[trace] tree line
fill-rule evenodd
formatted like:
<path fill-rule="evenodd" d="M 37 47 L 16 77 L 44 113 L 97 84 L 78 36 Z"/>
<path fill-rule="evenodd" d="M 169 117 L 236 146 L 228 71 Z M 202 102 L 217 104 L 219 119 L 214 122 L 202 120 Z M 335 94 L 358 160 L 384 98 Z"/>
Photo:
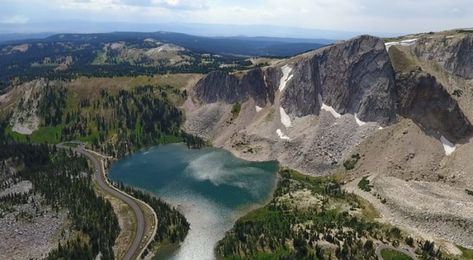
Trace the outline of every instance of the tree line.
<path fill-rule="evenodd" d="M 101 89 L 99 98 L 93 99 L 81 99 L 75 104 L 67 104 L 70 91 L 60 86 L 51 86 L 47 85 L 38 110 L 38 116 L 43 119 L 42 126 L 60 128 L 60 140 L 66 141 L 71 140 L 81 140 L 89 142 L 94 148 L 119 157 L 145 146 L 168 143 L 185 142 L 192 148 L 198 148 L 204 146 L 205 142 L 200 138 L 187 134 L 179 129 L 184 120 L 183 112 L 174 105 L 175 99 L 182 100 L 187 99 L 187 93 L 168 86 L 161 86 L 157 87 L 146 85 L 137 87 L 132 90 L 120 90 L 116 92 Z"/>
<path fill-rule="evenodd" d="M 156 234 L 153 241 L 158 244 L 158 246 L 164 242 L 168 242 L 172 244 L 179 244 L 184 240 L 189 230 L 190 225 L 184 216 L 176 209 L 160 199 L 146 192 L 132 188 L 121 183 L 116 183 L 115 185 L 118 189 L 122 190 L 136 198 L 145 202 L 155 211 L 158 221 Z M 154 246 L 153 242 L 150 247 Z M 151 248 L 146 249 L 151 251 Z"/>
<path fill-rule="evenodd" d="M 284 169 L 279 172 L 280 179 L 272 201 L 262 208 L 255 210 L 237 221 L 234 226 L 217 245 L 216 252 L 220 257 L 228 259 L 253 259 L 263 256 L 273 259 L 339 259 L 343 260 L 360 259 L 377 259 L 375 252 L 377 242 L 388 243 L 395 247 L 404 244 L 411 247 L 424 259 L 448 259 L 440 250 L 435 247 L 433 242 L 418 240 L 416 244 L 413 239 L 405 235 L 397 228 L 381 224 L 362 214 L 357 214 L 353 212 L 363 212 L 364 206 L 357 197 L 343 191 L 338 183 L 334 178 L 326 177 L 315 178 L 301 175 L 291 170 Z M 317 206 L 305 207 L 300 202 L 309 198 L 301 199 L 294 196 L 297 192 L 309 190 L 315 200 L 320 200 Z M 346 206 L 349 210 L 343 210 Z"/>
<path fill-rule="evenodd" d="M 66 209 L 72 224 L 71 229 L 83 233 L 85 238 L 72 238 L 64 244 L 60 244 L 47 255 L 46 259 L 93 259 L 100 254 L 102 259 L 114 259 L 113 247 L 120 230 L 117 218 L 110 203 L 95 193 L 91 177 L 92 173 L 87 160 L 72 153 L 46 145 L 20 144 L 10 142 L 0 145 L 0 161 L 11 160 L 20 167 L 16 177 L 22 180 L 29 180 L 33 185 L 32 193 L 41 196 L 46 204 L 56 211 Z M 21 204 L 25 202 L 24 195 L 4 198 L 12 203 Z"/>

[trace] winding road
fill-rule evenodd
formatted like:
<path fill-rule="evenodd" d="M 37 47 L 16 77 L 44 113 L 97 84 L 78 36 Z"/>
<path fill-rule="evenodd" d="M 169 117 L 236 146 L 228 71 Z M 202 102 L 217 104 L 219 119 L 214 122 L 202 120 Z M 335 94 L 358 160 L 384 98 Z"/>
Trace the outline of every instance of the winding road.
<path fill-rule="evenodd" d="M 378 257 L 378 260 L 383 260 L 383 258 L 381 252 L 383 250 L 392 250 L 400 252 L 408 256 L 413 260 L 417 260 L 417 256 L 416 255 L 411 248 L 409 248 L 406 246 L 400 248 L 396 248 L 390 245 L 386 245 L 383 244 L 379 245 L 378 245 L 375 251 L 376 256 Z"/>
<path fill-rule="evenodd" d="M 117 198 L 128 204 L 133 211 L 136 217 L 136 231 L 134 239 L 123 258 L 125 260 L 130 260 L 138 258 L 141 255 L 140 246 L 141 241 L 145 238 L 145 220 L 144 213 L 142 209 L 136 200 L 127 194 L 113 187 L 108 181 L 105 175 L 105 171 L 103 163 L 100 157 L 104 157 L 100 155 L 89 151 L 84 148 L 83 144 L 77 143 L 79 147 L 70 147 L 63 144 L 56 145 L 57 147 L 71 150 L 84 156 L 89 159 L 92 163 L 95 169 L 95 174 L 94 174 L 97 185 L 98 184 L 99 188 Z"/>

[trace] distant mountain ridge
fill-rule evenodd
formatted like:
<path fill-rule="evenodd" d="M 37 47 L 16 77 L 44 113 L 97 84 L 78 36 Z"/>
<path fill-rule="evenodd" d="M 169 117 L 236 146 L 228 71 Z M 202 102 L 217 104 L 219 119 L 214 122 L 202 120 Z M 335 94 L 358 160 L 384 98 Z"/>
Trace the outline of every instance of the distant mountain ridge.
<path fill-rule="evenodd" d="M 9 43 L 20 41 L 30 40 L 39 39 L 43 39 L 54 34 L 55 33 L 50 33 L 44 32 L 46 33 L 0 33 L 0 44 Z"/>
<path fill-rule="evenodd" d="M 331 42 L 327 40 L 318 40 L 263 37 L 205 37 L 189 35 L 180 33 L 164 32 L 143 33 L 139 32 L 115 32 L 109 33 L 75 34 L 76 33 L 57 34 L 41 39 L 35 39 L 11 41 L 0 43 L 0 66 L 5 68 L 0 75 L 0 90 L 6 87 L 14 80 L 22 82 L 41 77 L 56 78 L 71 78 L 75 75 L 107 77 L 125 75 L 148 75 L 170 73 L 207 73 L 214 70 L 222 69 L 226 70 L 247 69 L 257 66 L 248 57 L 267 57 L 276 58 L 292 56 L 321 47 Z"/>
<path fill-rule="evenodd" d="M 152 38 L 161 41 L 178 45 L 196 52 L 202 52 L 226 55 L 261 56 L 282 57 L 287 57 L 292 56 L 333 43 L 333 40 L 325 39 L 309 39 L 289 38 L 267 37 L 247 37 L 243 36 L 225 37 L 212 37 L 196 36 L 187 34 L 161 31 L 159 32 L 122 32 L 102 33 L 82 34 L 68 33 L 51 35 L 42 39 L 38 36 L 31 37 L 34 39 L 23 39 L 27 36 L 17 35 L 22 38 L 17 40 L 12 35 L 0 38 L 0 44 L 13 44 L 37 42 L 52 42 L 63 41 L 88 42 L 111 41 L 142 40 L 148 38 Z"/>
<path fill-rule="evenodd" d="M 219 24 L 189 23 L 144 23 L 122 22 L 105 22 L 75 19 L 59 20 L 47 22 L 37 21 L 31 21 L 27 24 L 0 24 L 0 33 L 22 33 L 45 32 L 66 33 L 104 33 L 120 31 L 137 32 L 149 32 L 164 31 L 209 37 L 221 36 L 226 37 L 240 36 L 257 37 L 262 36 L 269 37 L 296 38 L 327 39 L 341 40 L 350 38 L 363 33 L 359 31 L 344 31 L 304 28 L 287 26 L 257 25 Z M 394 36 L 394 34 L 380 32 L 375 35 Z"/>

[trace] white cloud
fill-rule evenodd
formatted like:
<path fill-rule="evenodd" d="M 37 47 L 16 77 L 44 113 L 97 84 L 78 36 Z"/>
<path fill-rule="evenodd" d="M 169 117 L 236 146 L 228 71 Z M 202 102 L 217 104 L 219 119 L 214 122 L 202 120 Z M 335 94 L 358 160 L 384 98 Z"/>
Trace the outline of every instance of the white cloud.
<path fill-rule="evenodd" d="M 106 11 L 117 10 L 119 6 L 120 8 L 121 3 L 116 0 L 56 0 L 57 3 L 60 8 L 65 9 L 80 11 L 80 10 L 93 11 L 101 11 L 108 10 Z"/>
<path fill-rule="evenodd" d="M 10 15 L 19 12 L 34 21 L 48 20 L 87 19 L 115 22 L 166 23 L 201 23 L 224 24 L 253 25 L 267 25 L 347 31 L 371 33 L 382 32 L 405 32 L 434 31 L 462 27 L 471 27 L 473 23 L 473 6 L 470 0 L 398 0 L 394 1 L 382 0 L 236 0 L 229 1 L 224 0 L 1 0 L 0 16 L 5 21 L 18 21 L 23 22 L 28 20 L 16 18 Z"/>
<path fill-rule="evenodd" d="M 203 9 L 208 7 L 208 4 L 206 0 L 151 0 L 152 3 L 158 6 L 161 6 L 166 8 L 177 9 L 191 10 L 196 9 Z"/>
<path fill-rule="evenodd" d="M 0 19 L 0 23 L 5 24 L 24 24 L 28 23 L 29 19 L 28 17 L 21 15 L 13 15 L 15 16 L 10 16 L 4 17 Z"/>
<path fill-rule="evenodd" d="M 118 9 L 130 9 L 134 10 L 139 9 L 154 9 L 159 8 L 181 10 L 188 10 L 203 9 L 207 7 L 207 0 L 57 0 L 60 6 L 64 8 L 78 8 L 92 10 Z"/>

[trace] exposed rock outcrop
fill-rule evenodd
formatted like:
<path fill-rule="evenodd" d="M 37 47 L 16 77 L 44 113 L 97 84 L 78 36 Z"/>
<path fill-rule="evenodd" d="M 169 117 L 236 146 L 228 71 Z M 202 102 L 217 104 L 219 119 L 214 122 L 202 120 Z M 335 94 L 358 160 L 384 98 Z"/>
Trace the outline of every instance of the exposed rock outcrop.
<path fill-rule="evenodd" d="M 468 119 L 460 108 L 456 100 L 451 96 L 443 85 L 432 75 L 424 71 L 421 67 L 416 64 L 415 58 L 408 49 L 404 51 L 395 47 L 391 47 L 389 52 L 396 72 L 396 87 L 399 98 L 399 114 L 412 119 L 428 133 L 445 136 L 450 141 L 457 142 L 469 136 L 472 132 L 472 126 Z"/>
<path fill-rule="evenodd" d="M 362 36 L 337 45 L 331 46 L 315 52 L 314 56 L 309 59 L 305 59 L 295 65 L 293 79 L 289 84 L 282 98 L 283 107 L 289 112 L 299 116 L 318 113 L 321 106 L 320 101 L 332 107 L 340 114 L 355 114 L 363 121 L 370 121 L 388 124 L 396 118 L 396 96 L 394 86 L 394 72 L 384 45 L 381 39 L 369 36 Z"/>
<path fill-rule="evenodd" d="M 436 137 L 430 140 L 441 148 L 442 136 L 452 143 L 452 150 L 472 133 L 472 126 L 455 100 L 433 76 L 421 70 L 412 54 L 407 55 L 395 46 L 390 47 L 390 53 L 397 50 L 394 56 L 388 55 L 383 40 L 375 37 L 363 36 L 354 39 L 297 56 L 262 69 L 256 69 L 234 75 L 221 72 L 212 72 L 197 83 L 194 89 L 199 104 L 193 104 L 193 98 L 188 100 L 187 110 L 188 118 L 184 127 L 187 131 L 212 141 L 215 146 L 225 148 L 244 158 L 254 160 L 277 160 L 283 164 L 310 174 L 326 174 L 339 167 L 343 160 L 352 154 L 356 147 L 385 127 L 398 123 L 399 115 L 412 119 L 427 135 Z M 241 111 L 236 118 L 231 112 L 232 103 L 241 102 Z"/>
<path fill-rule="evenodd" d="M 445 39 L 445 46 L 430 38 L 438 35 L 409 36 L 408 44 L 390 45 L 388 56 L 384 41 L 374 37 L 364 36 L 278 62 L 267 68 L 249 71 L 237 76 L 214 72 L 199 82 L 194 90 L 198 97 L 188 99 L 187 120 L 184 127 L 187 131 L 211 140 L 214 145 L 231 151 L 238 156 L 250 160 L 277 160 L 283 165 L 313 175 L 324 175 L 341 171 L 346 173 L 345 177 L 377 176 L 384 182 L 372 181 L 377 195 L 372 197 L 375 206 L 388 209 L 387 221 L 405 228 L 414 228 L 415 234 L 431 236 L 471 247 L 471 230 L 464 228 L 462 223 L 471 223 L 470 213 L 472 209 L 466 189 L 472 186 L 470 154 L 473 149 L 473 139 L 468 140 L 473 132 L 473 127 L 465 113 L 472 105 L 470 81 L 463 79 L 470 77 L 472 40 L 463 34 Z M 361 157 L 354 169 L 345 171 L 343 161 L 358 153 Z M 240 114 L 234 118 L 231 103 L 242 103 Z M 464 85 L 458 86 L 452 78 L 464 80 Z M 357 179 L 353 183 L 353 189 L 359 192 Z M 432 46 L 418 46 L 432 41 Z M 437 62 L 446 68 L 440 70 Z M 444 185 L 437 187 L 441 181 Z"/>
<path fill-rule="evenodd" d="M 396 96 L 394 86 L 394 73 L 382 40 L 378 38 L 369 36 L 362 36 L 349 41 L 324 48 L 308 54 L 299 59 L 293 64 L 289 64 L 291 77 L 287 81 L 287 86 L 282 90 L 281 104 L 288 113 L 295 116 L 318 115 L 323 102 L 332 107 L 340 114 L 356 114 L 360 120 L 378 122 L 386 125 L 396 119 Z M 254 99 L 259 106 L 265 106 L 268 102 L 273 103 L 274 94 L 283 74 L 280 68 L 271 67 L 263 71 L 259 69 L 251 70 L 243 75 L 241 79 L 223 72 L 213 72 L 199 82 L 196 87 L 197 96 L 205 103 L 212 103 L 220 101 L 228 103 L 243 102 L 250 98 Z"/>
<path fill-rule="evenodd" d="M 42 91 L 46 85 L 46 80 L 40 79 L 22 85 L 17 87 L 21 90 L 22 99 L 18 102 L 17 107 L 14 112 L 10 120 L 10 125 L 12 126 L 12 130 L 15 132 L 26 135 L 30 135 L 39 128 L 40 123 L 40 119 L 37 114 L 38 109 L 40 101 L 41 101 Z"/>
<path fill-rule="evenodd" d="M 394 81 L 394 72 L 381 39 L 369 36 L 363 36 L 337 45 L 330 46 L 292 58 L 262 69 L 256 69 L 241 73 L 229 74 L 222 72 L 212 72 L 197 83 L 192 92 L 195 98 L 189 99 L 186 105 L 187 119 L 184 127 L 186 131 L 203 137 L 212 141 L 215 146 L 229 149 L 241 157 L 254 160 L 278 160 L 283 164 L 310 174 L 326 174 L 337 167 L 344 157 L 351 155 L 351 150 L 380 127 L 394 122 L 397 114 L 397 99 Z M 242 104 L 238 118 L 231 114 L 231 105 L 237 102 Z"/>
<path fill-rule="evenodd" d="M 265 106 L 268 102 L 272 103 L 274 99 L 274 95 L 278 72 L 275 70 L 268 70 L 264 72 L 258 68 L 247 72 L 240 79 L 233 75 L 220 71 L 215 71 L 210 73 L 196 84 L 196 93 L 200 100 L 206 103 L 224 102 L 229 103 L 243 102 L 247 101 L 250 97 L 254 99 L 259 106 Z"/>
<path fill-rule="evenodd" d="M 473 79 L 473 34 L 468 33 L 466 34 L 462 34 L 439 37 L 423 37 L 419 39 L 414 49 L 417 56 L 422 59 L 434 61 L 438 63 L 446 70 L 451 73 L 466 79 Z"/>
<path fill-rule="evenodd" d="M 458 103 L 453 99 L 441 84 L 437 82 L 436 78 L 429 74 L 419 70 L 410 72 L 398 74 L 396 83 L 400 99 L 399 104 L 399 110 L 401 115 L 412 119 L 428 132 L 433 131 L 439 133 L 451 141 L 457 142 L 468 136 L 472 133 L 472 126 L 459 107 Z"/>

